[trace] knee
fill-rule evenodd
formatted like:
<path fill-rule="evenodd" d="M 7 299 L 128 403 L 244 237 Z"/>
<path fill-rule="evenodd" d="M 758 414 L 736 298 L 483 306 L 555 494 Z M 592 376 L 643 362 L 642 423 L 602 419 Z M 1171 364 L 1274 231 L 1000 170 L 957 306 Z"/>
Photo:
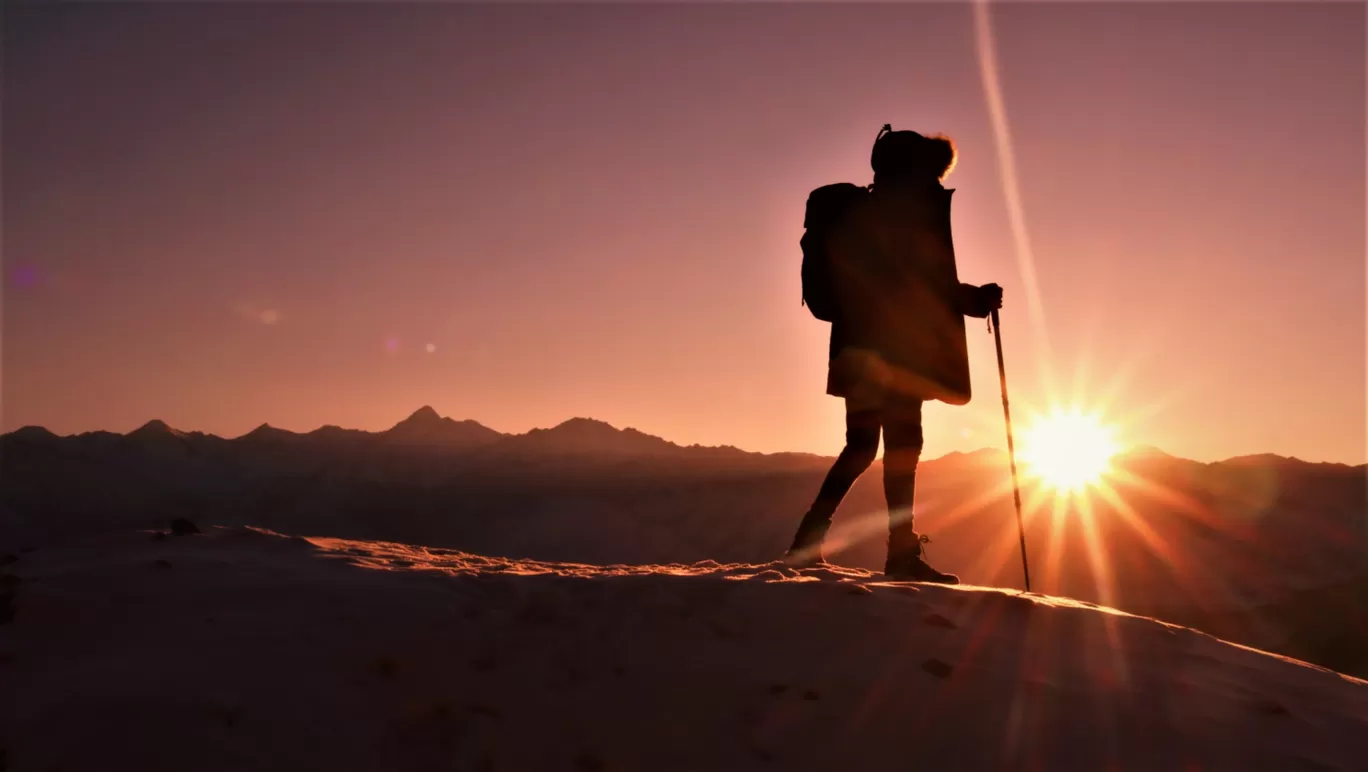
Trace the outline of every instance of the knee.
<path fill-rule="evenodd" d="M 915 474 L 920 460 L 920 448 L 901 447 L 886 449 L 884 460 L 885 469 L 888 473 L 906 475 Z"/>
<path fill-rule="evenodd" d="M 924 443 L 924 435 L 923 428 L 919 423 L 888 427 L 885 438 L 888 453 L 896 453 L 908 456 L 919 457 L 922 451 Z"/>
<path fill-rule="evenodd" d="M 923 445 L 921 428 L 916 426 L 915 431 L 906 431 L 899 436 L 891 437 L 886 444 L 884 461 L 886 468 L 899 473 L 914 473 L 919 463 Z"/>
<path fill-rule="evenodd" d="M 904 442 L 898 443 L 886 449 L 886 452 L 915 459 L 919 458 L 922 453 L 923 447 L 923 441 L 919 431 L 915 437 L 907 437 Z"/>
<path fill-rule="evenodd" d="M 856 436 L 849 437 L 841 455 L 845 462 L 853 466 L 857 466 L 862 470 L 868 468 L 874 461 L 877 455 L 878 447 L 878 437 L 876 434 L 872 440 L 866 437 Z"/>

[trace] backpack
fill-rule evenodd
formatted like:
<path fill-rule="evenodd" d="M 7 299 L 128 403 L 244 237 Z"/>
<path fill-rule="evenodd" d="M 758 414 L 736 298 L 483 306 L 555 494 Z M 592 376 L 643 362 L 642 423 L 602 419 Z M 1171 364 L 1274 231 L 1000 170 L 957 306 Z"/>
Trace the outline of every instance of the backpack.
<path fill-rule="evenodd" d="M 837 316 L 837 305 L 832 281 L 830 256 L 828 250 L 828 238 L 853 204 L 859 201 L 870 192 L 867 188 L 848 183 L 838 183 L 817 188 L 810 193 L 807 200 L 804 224 L 805 232 L 800 241 L 802 252 L 802 302 L 818 320 L 832 322 Z"/>

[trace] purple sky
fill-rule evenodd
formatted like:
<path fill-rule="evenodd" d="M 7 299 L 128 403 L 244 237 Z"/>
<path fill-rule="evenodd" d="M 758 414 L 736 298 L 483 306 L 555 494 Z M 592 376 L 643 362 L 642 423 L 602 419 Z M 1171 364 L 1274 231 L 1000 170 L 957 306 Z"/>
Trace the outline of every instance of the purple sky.
<path fill-rule="evenodd" d="M 684 442 L 834 453 L 842 439 L 840 401 L 823 395 L 826 328 L 799 306 L 799 240 L 806 192 L 830 181 L 868 182 L 868 147 L 880 124 L 951 134 L 959 144 L 954 221 L 962 279 L 1004 285 L 1003 334 L 1014 404 L 1025 419 L 1054 400 L 1105 411 L 1129 440 L 1202 461 L 1259 451 L 1362 464 L 1365 460 L 1365 13 L 1362 4 L 1018 3 L 991 7 L 998 73 L 1043 318 L 1030 313 L 969 5 L 508 5 L 271 3 L 247 5 L 6 4 L 3 29 L 3 430 L 39 423 L 59 432 L 131 429 L 151 418 L 233 437 L 263 422 L 300 431 L 326 424 L 383 429 L 422 404 L 512 432 L 587 415 Z M 928 455 L 1004 443 L 991 335 L 977 321 L 969 326 L 975 398 L 967 408 L 927 408 Z"/>

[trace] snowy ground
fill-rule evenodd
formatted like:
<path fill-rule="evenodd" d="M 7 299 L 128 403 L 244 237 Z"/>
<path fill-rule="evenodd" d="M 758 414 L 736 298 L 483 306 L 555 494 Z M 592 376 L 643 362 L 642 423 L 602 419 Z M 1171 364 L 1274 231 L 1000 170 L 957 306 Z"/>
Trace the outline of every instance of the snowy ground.
<path fill-rule="evenodd" d="M 1234 645 L 1192 631 L 1079 603 L 994 590 L 885 583 L 863 570 L 734 565 L 594 566 L 515 561 L 387 543 L 295 538 L 247 529 L 214 529 L 210 534 L 157 539 L 141 532 L 27 553 L 0 569 L 15 613 L 0 629 L 0 737 L 7 770 L 727 770 L 732 769 L 1361 770 L 1368 755 L 1368 682 Z"/>

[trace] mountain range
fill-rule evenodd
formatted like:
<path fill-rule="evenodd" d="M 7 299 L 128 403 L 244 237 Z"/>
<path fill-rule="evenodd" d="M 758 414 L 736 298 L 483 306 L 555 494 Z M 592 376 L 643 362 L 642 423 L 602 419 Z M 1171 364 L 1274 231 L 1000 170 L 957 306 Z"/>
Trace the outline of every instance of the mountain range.
<path fill-rule="evenodd" d="M 595 563 L 765 562 L 782 553 L 831 460 L 803 453 L 759 454 L 728 447 L 681 446 L 641 432 L 583 418 L 513 436 L 424 407 L 384 432 L 367 432 L 328 426 L 303 434 L 264 425 L 236 439 L 179 430 L 155 420 L 125 435 L 102 431 L 63 437 L 29 426 L 0 437 L 0 553 L 40 548 L 98 532 L 165 528 L 177 516 L 203 524 L 262 527 L 295 534 L 411 543 L 524 559 Z M 1023 478 L 1031 589 L 1161 618 L 1352 673 L 1368 669 L 1368 467 L 1315 463 L 1266 454 L 1205 463 L 1176 458 L 1154 448 L 1135 448 L 1116 458 L 1106 488 L 1078 498 L 1060 498 Z M 929 534 L 928 559 L 972 584 L 1020 588 L 1022 571 L 1006 454 L 988 449 L 924 460 L 918 476 L 918 530 Z M 837 515 L 828 557 L 835 563 L 878 569 L 886 526 L 878 464 L 858 482 Z"/>

